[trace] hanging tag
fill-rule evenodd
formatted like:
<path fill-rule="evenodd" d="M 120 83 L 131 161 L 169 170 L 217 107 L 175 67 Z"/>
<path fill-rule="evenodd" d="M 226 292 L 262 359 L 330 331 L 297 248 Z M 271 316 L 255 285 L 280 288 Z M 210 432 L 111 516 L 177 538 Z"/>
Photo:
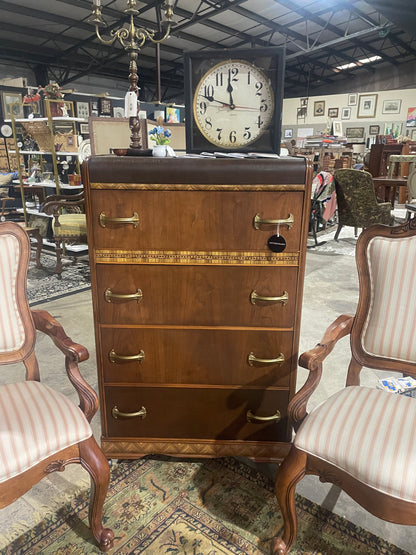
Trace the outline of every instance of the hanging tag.
<path fill-rule="evenodd" d="M 271 236 L 268 240 L 267 243 L 268 247 L 272 252 L 279 253 L 285 250 L 286 246 L 286 240 L 281 236 L 280 235 L 280 226 L 278 223 L 277 227 L 276 234 Z"/>
<path fill-rule="evenodd" d="M 137 97 L 136 93 L 132 91 L 128 91 L 125 96 L 125 117 L 136 117 L 137 115 L 137 110 L 138 106 Z"/>

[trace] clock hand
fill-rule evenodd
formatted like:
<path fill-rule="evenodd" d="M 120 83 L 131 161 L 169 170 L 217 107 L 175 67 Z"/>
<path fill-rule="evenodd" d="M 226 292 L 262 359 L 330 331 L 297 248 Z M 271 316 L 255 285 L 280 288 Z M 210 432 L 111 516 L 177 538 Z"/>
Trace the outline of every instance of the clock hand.
<path fill-rule="evenodd" d="M 231 82 L 231 73 L 229 68 L 228 73 L 228 81 L 227 92 L 229 93 L 230 99 L 230 109 L 232 109 L 232 111 L 235 107 L 232 94 L 233 88 Z"/>
<path fill-rule="evenodd" d="M 231 105 L 222 101 L 215 99 L 213 96 L 209 95 L 200 95 L 202 96 L 208 100 L 210 102 L 217 102 L 221 104 L 222 106 L 226 106 L 230 107 Z"/>

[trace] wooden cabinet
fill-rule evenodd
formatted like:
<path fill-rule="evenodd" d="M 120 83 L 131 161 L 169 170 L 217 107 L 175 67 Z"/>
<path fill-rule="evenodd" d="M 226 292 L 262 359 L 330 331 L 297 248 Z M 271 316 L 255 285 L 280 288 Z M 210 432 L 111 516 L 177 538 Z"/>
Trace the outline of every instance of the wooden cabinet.
<path fill-rule="evenodd" d="M 102 425 L 102 447 L 108 457 L 134 457 L 152 453 L 180 456 L 245 456 L 263 460 L 279 460 L 286 454 L 292 433 L 287 417 L 287 405 L 295 391 L 299 332 L 312 172 L 304 158 L 260 159 L 241 159 L 155 158 L 95 156 L 83 164 L 83 181 L 85 186 Z M 268 246 L 268 239 L 278 231 L 287 243 L 282 253 L 273 253 Z"/>

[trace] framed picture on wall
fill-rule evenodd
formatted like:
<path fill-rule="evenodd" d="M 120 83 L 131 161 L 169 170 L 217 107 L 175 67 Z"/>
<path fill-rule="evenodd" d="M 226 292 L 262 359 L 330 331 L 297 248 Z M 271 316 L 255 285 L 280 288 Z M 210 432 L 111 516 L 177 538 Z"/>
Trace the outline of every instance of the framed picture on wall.
<path fill-rule="evenodd" d="M 89 102 L 76 102 L 76 105 L 77 117 L 81 118 L 88 119 L 88 118 L 90 114 L 90 109 Z"/>
<path fill-rule="evenodd" d="M 346 128 L 346 136 L 347 138 L 356 139 L 360 139 L 364 138 L 364 127 L 353 127 L 349 128 Z"/>
<path fill-rule="evenodd" d="M 125 116 L 125 111 L 124 107 L 116 106 L 114 107 L 113 108 L 113 117 L 118 118 L 124 118 Z"/>
<path fill-rule="evenodd" d="M 369 134 L 372 135 L 376 135 L 380 134 L 380 126 L 378 125 L 370 125 L 369 128 Z"/>
<path fill-rule="evenodd" d="M 338 120 L 333 122 L 333 135 L 338 136 L 342 136 L 342 122 Z"/>
<path fill-rule="evenodd" d="M 293 136 L 293 129 L 285 129 L 284 132 L 284 138 L 292 138 Z"/>
<path fill-rule="evenodd" d="M 357 93 L 353 93 L 348 95 L 348 104 L 349 106 L 353 106 L 357 105 Z"/>
<path fill-rule="evenodd" d="M 376 108 L 378 95 L 376 94 L 366 94 L 359 96 L 357 118 L 368 118 L 375 117 L 376 112 Z"/>
<path fill-rule="evenodd" d="M 86 123 L 81 123 L 80 126 L 80 131 L 81 135 L 88 134 L 89 134 L 89 125 Z"/>
<path fill-rule="evenodd" d="M 416 129 L 412 129 L 411 132 L 411 138 L 412 140 L 416 140 Z"/>
<path fill-rule="evenodd" d="M 341 113 L 341 119 L 346 120 L 350 119 L 351 115 L 351 108 L 349 107 L 343 107 Z"/>
<path fill-rule="evenodd" d="M 307 107 L 308 103 L 308 98 L 301 98 L 300 101 L 300 106 L 303 107 Z"/>
<path fill-rule="evenodd" d="M 325 112 L 325 101 L 321 100 L 322 101 L 315 101 L 314 104 L 314 116 L 324 116 Z"/>
<path fill-rule="evenodd" d="M 106 98 L 100 98 L 99 105 L 100 115 L 112 116 L 111 105 L 111 100 Z"/>
<path fill-rule="evenodd" d="M 385 100 L 383 101 L 382 112 L 384 114 L 396 114 L 400 113 L 401 105 L 401 100 Z"/>
<path fill-rule="evenodd" d="M 18 118 L 22 118 L 23 116 L 22 94 L 20 93 L 2 91 L 2 101 L 3 119 L 11 119 L 11 113 L 13 112 L 14 117 Z"/>
<path fill-rule="evenodd" d="M 336 118 L 338 117 L 339 109 L 337 108 L 328 108 L 328 116 L 332 118 Z"/>
<path fill-rule="evenodd" d="M 406 126 L 408 127 L 412 127 L 416 126 L 416 107 L 410 107 L 412 108 L 408 108 L 407 118 L 406 121 Z"/>

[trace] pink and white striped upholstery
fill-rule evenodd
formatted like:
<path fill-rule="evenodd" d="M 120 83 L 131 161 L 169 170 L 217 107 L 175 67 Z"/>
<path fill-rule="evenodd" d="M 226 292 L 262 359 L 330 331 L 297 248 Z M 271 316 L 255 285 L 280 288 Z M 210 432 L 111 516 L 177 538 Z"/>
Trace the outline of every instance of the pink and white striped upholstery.
<path fill-rule="evenodd" d="M 18 239 L 12 234 L 0 235 L 0 301 L 1 305 L 0 314 L 0 353 L 15 351 L 23 346 L 25 338 L 25 334 L 21 318 L 17 308 L 16 289 L 16 276 L 19 262 L 20 248 Z"/>
<path fill-rule="evenodd" d="M 416 360 L 416 275 L 414 264 L 416 257 L 416 242 L 413 237 L 403 238 L 399 241 L 393 238 L 375 237 L 369 242 L 368 249 L 371 286 L 371 303 L 369 312 L 363 328 L 362 341 L 363 348 L 368 354 L 378 356 L 413 362 Z"/>
<path fill-rule="evenodd" d="M 297 448 L 323 460 L 327 461 L 364 483 L 380 491 L 400 499 L 416 503 L 416 399 L 360 386 L 350 386 L 332 396 L 310 413 L 297 432 L 294 443 Z"/>
<path fill-rule="evenodd" d="M 56 452 L 89 438 L 92 434 L 90 426 L 82 411 L 65 396 L 36 381 L 29 381 L 20 383 L 0 385 L 0 483 L 27 470 Z"/>

